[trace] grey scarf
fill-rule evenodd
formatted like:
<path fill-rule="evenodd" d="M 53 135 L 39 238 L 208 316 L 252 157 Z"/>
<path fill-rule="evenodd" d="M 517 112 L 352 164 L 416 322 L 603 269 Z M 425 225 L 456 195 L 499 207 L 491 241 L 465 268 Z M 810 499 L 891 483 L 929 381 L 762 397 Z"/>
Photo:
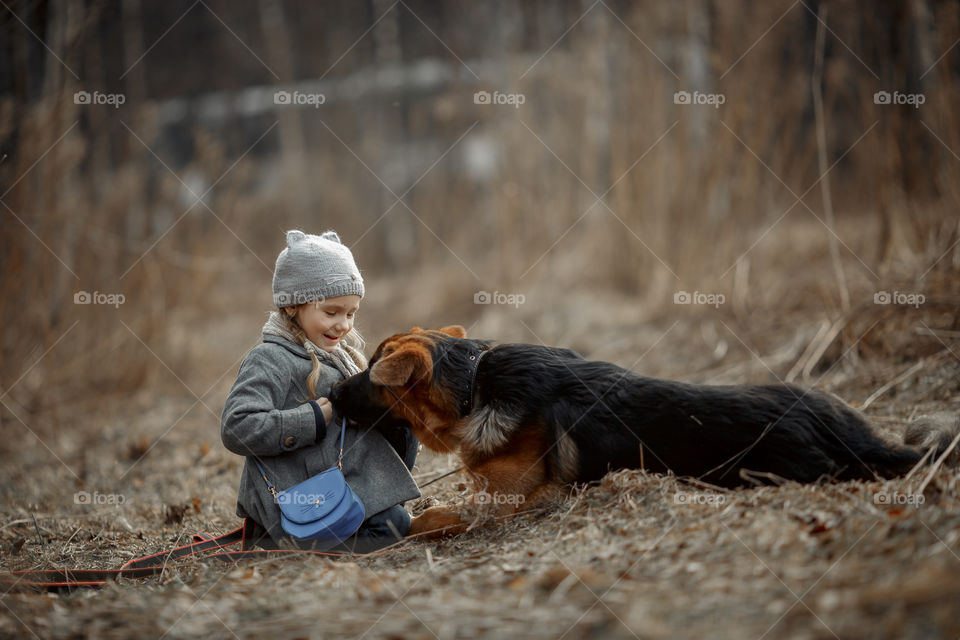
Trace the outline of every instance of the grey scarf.
<path fill-rule="evenodd" d="M 262 334 L 279 336 L 296 344 L 301 344 L 310 353 L 316 355 L 320 362 L 330 365 L 342 373 L 345 378 L 362 371 L 366 364 L 364 356 L 356 349 L 341 342 L 332 352 L 321 349 L 306 337 L 302 343 L 287 327 L 282 317 L 278 311 L 272 311 L 262 329 Z"/>

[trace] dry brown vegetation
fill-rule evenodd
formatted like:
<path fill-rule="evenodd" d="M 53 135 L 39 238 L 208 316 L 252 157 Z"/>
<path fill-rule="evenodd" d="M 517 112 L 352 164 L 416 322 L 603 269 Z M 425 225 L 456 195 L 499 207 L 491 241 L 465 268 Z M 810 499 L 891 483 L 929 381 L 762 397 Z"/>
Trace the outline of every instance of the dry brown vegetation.
<path fill-rule="evenodd" d="M 190 4 L 11 2 L 2 15 L 4 58 L 0 58 L 0 291 L 4 328 L 0 342 L 0 570 L 57 567 L 109 568 L 187 540 L 194 532 L 231 530 L 241 460 L 219 444 L 219 412 L 242 356 L 256 343 L 269 303 L 271 269 L 286 228 L 336 229 L 352 247 L 368 284 L 357 326 L 371 343 L 411 326 L 465 325 L 472 336 L 566 346 L 650 375 L 714 383 L 793 380 L 833 391 L 866 411 L 894 441 L 914 415 L 956 408 L 960 388 L 960 262 L 958 82 L 960 10 L 948 2 L 694 3 L 304 3 L 263 1 L 244 5 L 210 0 L 160 38 Z M 549 512 L 529 513 L 439 544 L 411 541 L 393 554 L 361 559 L 300 558 L 191 568 L 64 595 L 13 591 L 0 595 L 0 635 L 30 637 L 700 637 L 957 637 L 960 633 L 960 472 L 942 467 L 887 482 L 769 487 L 723 492 L 670 477 L 625 470 L 574 492 Z M 328 100 L 324 107 L 205 121 L 196 105 L 207 95 L 323 77 Z M 813 91 L 817 13 L 826 21 L 822 82 L 825 140 L 818 148 Z M 429 486 L 413 509 L 460 499 L 462 478 L 454 476 Z M 77 90 L 122 92 L 128 100 L 120 109 L 75 104 Z M 424 482 L 457 465 L 454 459 L 424 453 L 414 474 Z M 524 94 L 521 107 L 474 104 L 479 90 Z M 672 304 L 677 291 L 724 294 L 720 307 Z M 673 103 L 682 90 L 724 94 L 720 108 Z M 520 307 L 473 304 L 479 290 L 523 294 Z M 876 90 L 925 95 L 921 107 L 875 104 Z M 73 304 L 77 291 L 124 294 L 121 306 Z M 78 490 L 125 497 L 120 506 L 74 504 Z M 922 305 L 874 304 L 883 291 L 924 295 Z M 820 151 L 826 154 L 831 208 L 824 200 Z M 181 98 L 190 106 L 171 126 L 168 107 Z M 913 504 L 884 504 L 877 496 L 912 496 Z M 384 19 L 339 62 L 338 58 L 382 15 Z"/>

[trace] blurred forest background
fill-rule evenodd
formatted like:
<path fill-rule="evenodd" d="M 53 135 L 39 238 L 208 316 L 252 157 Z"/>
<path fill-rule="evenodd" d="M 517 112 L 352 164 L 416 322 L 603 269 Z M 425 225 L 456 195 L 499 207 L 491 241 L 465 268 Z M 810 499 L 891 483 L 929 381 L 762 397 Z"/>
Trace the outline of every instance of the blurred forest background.
<path fill-rule="evenodd" d="M 392 2 L 194 1 L 10 2 L 3 5 L 0 56 L 0 200 L 3 321 L 0 426 L 7 456 L 27 440 L 24 427 L 65 456 L 70 423 L 144 396 L 149 399 L 186 390 L 215 414 L 241 357 L 256 341 L 270 298 L 271 271 L 286 229 L 337 230 L 352 248 L 369 285 L 357 326 L 372 343 L 411 325 L 463 324 L 482 337 L 562 344 L 629 365 L 625 352 L 651 347 L 643 328 L 706 316 L 679 335 L 692 352 L 673 354 L 660 369 L 679 376 L 715 362 L 743 340 L 716 338 L 718 321 L 746 332 L 826 321 L 872 308 L 877 291 L 925 292 L 926 309 L 941 311 L 940 331 L 956 330 L 960 129 L 956 112 L 960 74 L 960 5 L 935 0 L 814 2 Z M 681 290 L 723 295 L 721 306 L 673 304 Z M 474 304 L 482 291 L 522 296 L 523 304 Z M 284 103 L 278 91 L 315 97 Z"/>
<path fill-rule="evenodd" d="M 259 314 L 270 306 L 270 274 L 286 228 L 336 229 L 352 248 L 372 288 L 358 325 L 374 341 L 411 323 L 473 322 L 486 308 L 472 304 L 475 291 L 523 293 L 527 309 L 562 311 L 562 298 L 588 291 L 639 299 L 650 312 L 674 312 L 672 294 L 680 290 L 724 292 L 730 308 L 820 306 L 837 313 L 887 287 L 886 279 L 908 279 L 913 292 L 958 272 L 958 118 L 960 6 L 938 1 L 797 3 L 625 2 L 217 2 L 7 2 L 0 53 L 0 109 L 3 341 L 0 353 L 5 401 L 29 413 L 52 403 L 99 403 L 103 395 L 171 381 L 167 367 L 182 377 L 212 358 L 218 366 L 257 336 Z M 818 84 L 822 93 L 825 166 L 818 162 L 818 135 L 813 90 L 819 12 L 827 25 Z M 77 291 L 124 295 L 122 306 L 73 304 Z M 720 107 L 673 102 L 677 91 L 724 95 Z M 924 95 L 922 106 L 874 103 L 877 91 Z M 276 104 L 276 90 L 323 95 L 323 104 Z M 523 95 L 522 105 L 476 103 L 477 91 Z M 76 92 L 121 96 L 122 104 L 77 104 Z M 209 351 L 195 351 L 185 335 L 210 330 Z M 62 338 L 54 353 L 11 388 L 43 351 Z M 244 318 L 242 335 L 213 331 Z M 566 337 L 559 328 L 541 336 L 548 341 Z M 832 208 L 822 198 L 828 181 Z"/>
<path fill-rule="evenodd" d="M 944 0 L 776 0 L 346 1 L 264 0 L 1 0 L 0 11 L 0 455 L 4 566 L 117 565 L 134 551 L 159 551 L 196 529 L 231 529 L 241 460 L 219 445 L 219 414 L 242 357 L 257 343 L 271 302 L 271 274 L 287 229 L 336 230 L 353 251 L 368 286 L 357 322 L 370 354 L 380 339 L 413 326 L 464 325 L 473 337 L 560 345 L 648 374 L 711 382 L 795 380 L 836 390 L 885 426 L 898 425 L 920 408 L 955 407 L 960 369 L 960 3 Z M 887 544 L 884 537 L 837 581 L 918 575 L 917 553 L 905 548 L 898 574 L 868 555 Z M 776 492 L 756 530 L 736 529 L 761 556 L 771 532 L 790 525 Z M 731 585 L 758 585 L 738 603 L 758 607 L 779 587 L 737 574 L 753 557 L 731 555 Z M 682 586 L 700 560 L 689 551 L 667 569 L 677 582 L 661 612 L 698 590 Z M 790 566 L 813 580 L 850 549 L 839 544 Z M 943 503 L 927 529 L 956 545 L 956 508 Z M 124 495 L 121 506 L 77 505 L 74 490 Z M 37 601 L 22 600 L 14 607 L 26 621 L 57 617 Z M 138 608 L 136 591 L 97 602 L 120 615 Z M 849 614 L 842 627 L 867 635 L 865 620 L 891 630 L 889 618 Z M 957 593 L 955 573 L 931 587 L 931 601 Z M 803 528 L 771 546 L 813 549 Z M 426 456 L 417 470 L 419 480 L 454 463 Z M 605 512 L 635 523 L 632 498 Z M 77 602 L 70 615 L 108 619 Z M 705 549 L 729 535 L 712 524 Z M 758 632 L 770 624 L 769 611 L 758 611 Z M 643 543 L 659 544 L 659 520 Z M 566 525 L 542 523 L 551 539 Z M 579 613 L 557 606 L 556 621 Z M 478 554 L 499 548 L 478 538 Z M 826 524 L 803 512 L 795 521 Z M 664 502 L 672 519 L 682 509 Z M 152 620 L 155 604 L 139 608 Z M 441 606 L 438 620 L 455 619 Z"/>

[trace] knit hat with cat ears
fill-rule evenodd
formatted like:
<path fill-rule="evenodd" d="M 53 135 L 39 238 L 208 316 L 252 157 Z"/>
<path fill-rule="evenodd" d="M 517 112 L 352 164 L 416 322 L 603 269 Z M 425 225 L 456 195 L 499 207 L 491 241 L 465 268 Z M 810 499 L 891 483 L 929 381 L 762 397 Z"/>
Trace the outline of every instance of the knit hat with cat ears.
<path fill-rule="evenodd" d="M 351 252 L 340 240 L 339 236 L 331 229 L 319 235 L 311 235 L 298 230 L 291 230 L 286 233 L 287 247 L 281 251 L 276 261 L 272 285 L 274 302 L 277 307 L 294 306 L 308 302 L 346 295 L 364 296 L 364 284 Z"/>

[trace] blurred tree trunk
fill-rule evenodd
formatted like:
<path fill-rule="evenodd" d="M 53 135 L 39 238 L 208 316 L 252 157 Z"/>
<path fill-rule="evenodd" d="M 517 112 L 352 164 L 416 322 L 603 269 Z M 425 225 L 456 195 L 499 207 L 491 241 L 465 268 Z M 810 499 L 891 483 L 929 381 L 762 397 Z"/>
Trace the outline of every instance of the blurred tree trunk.
<path fill-rule="evenodd" d="M 74 124 L 77 108 L 73 101 L 74 90 L 78 88 L 72 76 L 81 66 L 79 48 L 71 45 L 80 41 L 81 31 L 85 22 L 85 10 L 83 5 L 69 0 L 54 0 L 50 6 L 50 23 L 45 71 L 46 82 L 42 101 L 51 109 L 48 113 L 52 126 L 43 146 L 47 148 Z M 63 240 L 58 247 L 55 243 L 52 249 L 65 264 L 76 271 L 76 251 L 80 231 L 85 225 L 85 207 L 76 207 L 66 221 L 51 220 L 52 225 L 44 225 L 43 220 L 50 220 L 49 216 L 38 216 L 41 221 L 37 235 L 50 238 L 59 236 Z M 75 176 L 60 148 L 55 147 L 45 159 L 45 167 L 35 169 L 52 177 L 53 187 L 39 190 L 38 211 L 59 211 L 58 201 L 61 194 L 67 193 Z M 48 329 L 56 332 L 65 304 L 72 304 L 74 298 L 67 285 L 73 285 L 74 275 L 55 260 L 50 268 L 55 270 L 50 296 Z M 65 140 L 57 145 L 67 144 Z"/>
<path fill-rule="evenodd" d="M 597 195 L 603 194 L 610 185 L 610 136 L 611 104 L 610 77 L 608 58 L 612 44 L 610 30 L 610 13 L 602 7 L 594 7 L 584 18 L 586 53 L 584 65 L 585 77 L 590 79 L 591 85 L 587 86 L 583 138 L 585 142 L 581 156 L 583 179 Z M 584 193 L 579 210 L 584 211 L 595 199 L 592 194 Z M 587 11 L 594 3 L 589 0 L 581 0 L 581 11 Z"/>
<path fill-rule="evenodd" d="M 713 93 L 713 79 L 709 60 L 711 52 L 710 39 L 710 16 L 706 0 L 699 0 L 685 6 L 687 28 L 686 37 L 681 39 L 681 51 L 682 69 L 681 76 L 690 83 L 690 93 L 695 90 L 705 93 Z M 686 119 L 690 121 L 689 128 L 692 147 L 698 151 L 693 153 L 694 160 L 697 164 L 695 175 L 699 175 L 702 164 L 701 159 L 707 157 L 699 151 L 705 146 L 709 132 L 713 130 L 707 120 L 712 116 L 709 109 L 688 109 L 684 114 Z"/>
<path fill-rule="evenodd" d="M 418 236 L 419 224 L 402 204 L 398 204 L 380 221 L 376 236 L 383 250 L 386 265 L 390 267 L 404 267 L 415 254 L 416 245 L 420 243 Z M 402 64 L 402 44 L 400 32 L 400 5 L 394 6 L 392 0 L 373 0 L 373 21 L 382 16 L 372 31 L 375 66 L 380 69 Z M 384 155 L 389 158 L 394 155 L 390 151 L 390 145 L 395 144 L 397 137 L 401 145 L 409 143 L 405 117 L 405 96 L 401 94 L 401 108 L 382 110 L 378 119 L 379 137 Z M 395 201 L 394 195 L 382 190 L 378 210 L 372 213 L 372 222 Z M 394 184 L 390 187 L 399 195 L 409 187 L 405 184 Z M 409 183 L 417 177 L 407 177 Z"/>
<path fill-rule="evenodd" d="M 124 0 L 122 5 L 121 28 L 123 32 L 123 62 L 126 84 L 127 102 L 133 109 L 131 127 L 136 131 L 141 131 L 144 123 L 140 114 L 145 105 L 146 95 L 144 69 L 146 61 L 141 59 L 144 50 L 143 41 L 143 24 L 141 0 Z M 153 226 L 145 224 L 148 213 L 144 208 L 141 200 L 137 198 L 136 202 L 127 207 L 123 236 L 126 246 L 137 252 L 137 243 L 144 239 L 145 230 Z M 146 165 L 144 156 L 147 152 L 135 137 L 127 133 L 126 158 L 126 165 L 136 173 L 142 191 Z"/>
<path fill-rule="evenodd" d="M 925 205 L 944 191 L 939 183 L 940 172 L 934 165 L 937 144 L 923 125 L 921 110 L 903 105 L 886 105 L 882 113 L 880 131 L 885 151 L 878 160 L 879 207 L 881 218 L 881 227 L 878 239 L 878 258 L 881 263 L 891 256 L 899 241 L 908 236 L 914 245 L 926 243 L 923 233 L 924 225 L 911 223 L 909 215 L 901 215 L 915 203 Z M 910 0 L 904 4 L 876 7 L 870 2 L 862 1 L 861 10 L 871 12 L 873 19 L 867 22 L 867 37 L 873 39 L 881 46 L 879 59 L 882 91 L 925 94 L 927 106 L 931 105 L 931 92 L 937 82 L 937 72 L 930 69 L 934 62 L 935 28 L 928 0 Z"/>
<path fill-rule="evenodd" d="M 292 193 L 298 212 L 303 213 L 308 207 L 308 193 L 309 175 L 306 169 L 307 164 L 304 143 L 304 131 L 302 117 L 298 106 L 291 104 L 286 107 L 278 107 L 277 111 L 279 124 L 280 153 L 285 173 L 292 186 Z M 293 83 L 296 79 L 291 53 L 292 37 L 287 25 L 281 0 L 260 0 L 260 18 L 271 66 L 279 76 L 281 83 Z"/>

